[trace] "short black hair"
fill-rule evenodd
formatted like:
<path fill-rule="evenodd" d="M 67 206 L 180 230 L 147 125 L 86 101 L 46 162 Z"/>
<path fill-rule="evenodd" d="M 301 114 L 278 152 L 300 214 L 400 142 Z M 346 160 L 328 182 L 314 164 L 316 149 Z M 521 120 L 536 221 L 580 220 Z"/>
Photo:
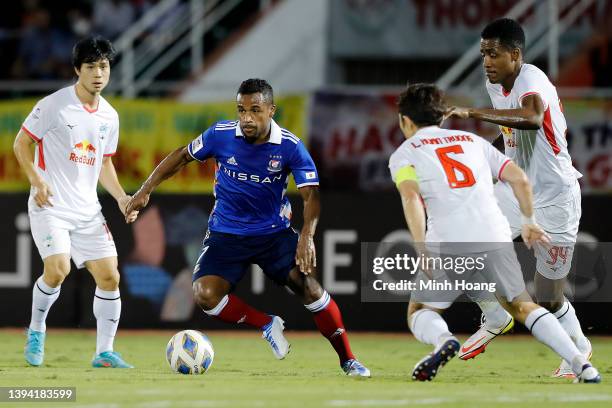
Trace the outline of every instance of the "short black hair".
<path fill-rule="evenodd" d="M 262 79 L 255 78 L 251 78 L 246 80 L 242 82 L 236 94 L 249 94 L 262 93 L 264 100 L 272 104 L 274 103 L 273 98 L 273 90 L 270 84 L 266 80 Z"/>
<path fill-rule="evenodd" d="M 439 125 L 442 121 L 447 108 L 444 98 L 444 93 L 434 84 L 426 83 L 407 84 L 407 88 L 400 94 L 397 102 L 399 113 L 407 117 L 419 127 L 435 125 Z"/>
<path fill-rule="evenodd" d="M 73 48 L 72 57 L 72 63 L 75 68 L 80 69 L 83 63 L 92 63 L 104 59 L 108 59 L 109 63 L 113 62 L 116 52 L 111 42 L 108 40 L 100 36 L 89 36 L 77 42 Z"/>
<path fill-rule="evenodd" d="M 500 18 L 490 23 L 481 31 L 481 39 L 498 39 L 502 45 L 511 50 L 518 47 L 523 53 L 525 46 L 525 34 L 520 24 L 515 20 L 507 18 Z"/>

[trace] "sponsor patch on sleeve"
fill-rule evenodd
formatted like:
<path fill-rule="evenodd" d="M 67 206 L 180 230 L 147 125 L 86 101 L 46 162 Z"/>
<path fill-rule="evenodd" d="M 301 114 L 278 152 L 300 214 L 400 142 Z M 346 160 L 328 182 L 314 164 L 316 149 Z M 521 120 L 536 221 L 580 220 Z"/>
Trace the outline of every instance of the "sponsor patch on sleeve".
<path fill-rule="evenodd" d="M 305 174 L 305 178 L 308 180 L 316 179 L 316 174 L 313 170 L 313 172 L 306 172 Z"/>
<path fill-rule="evenodd" d="M 191 150 L 193 154 L 194 154 L 203 148 L 204 144 L 203 142 L 202 135 L 200 135 L 200 136 L 192 141 L 191 146 Z"/>

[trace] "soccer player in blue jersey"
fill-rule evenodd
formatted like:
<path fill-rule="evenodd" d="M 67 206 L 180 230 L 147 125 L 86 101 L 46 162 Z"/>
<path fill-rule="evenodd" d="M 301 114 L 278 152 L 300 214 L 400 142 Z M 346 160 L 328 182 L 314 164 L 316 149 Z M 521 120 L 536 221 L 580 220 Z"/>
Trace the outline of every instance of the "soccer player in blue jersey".
<path fill-rule="evenodd" d="M 317 326 L 323 336 L 327 338 L 338 354 L 341 366 L 346 375 L 369 377 L 371 372 L 357 360 L 351 351 L 347 335 L 338 306 L 313 276 L 316 266 L 315 248 L 313 239 L 320 214 L 319 181 L 315 165 L 305 146 L 295 135 L 277 125 L 273 118 L 275 111 L 272 87 L 263 79 L 249 79 L 241 83 L 237 93 L 238 121 L 221 121 L 212 126 L 186 146 L 176 149 L 161 162 L 133 197 L 126 210 L 127 214 L 146 207 L 153 189 L 193 160 L 202 161 L 213 157 L 217 164 L 215 191 L 216 202 L 209 219 L 209 223 L 202 250 L 194 268 L 193 281 L 194 300 L 207 314 L 230 323 L 244 323 L 262 330 L 264 339 L 268 341 L 276 358 L 283 359 L 291 348 L 283 334 L 284 322 L 280 317 L 263 313 L 247 304 L 231 292 L 253 264 L 259 265 L 267 276 L 278 284 L 289 287 L 312 313 Z M 304 225 L 299 235 L 290 225 L 291 205 L 285 194 L 292 173 L 304 203 Z"/>

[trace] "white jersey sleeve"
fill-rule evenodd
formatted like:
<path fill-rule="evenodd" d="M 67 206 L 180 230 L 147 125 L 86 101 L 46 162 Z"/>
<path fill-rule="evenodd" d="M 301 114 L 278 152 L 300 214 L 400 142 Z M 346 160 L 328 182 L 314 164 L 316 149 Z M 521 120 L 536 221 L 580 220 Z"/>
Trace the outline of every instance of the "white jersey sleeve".
<path fill-rule="evenodd" d="M 401 169 L 409 166 L 413 166 L 410 156 L 410 152 L 406 144 L 406 140 L 391 156 L 389 162 L 389 167 L 392 179 L 394 183 L 397 183 L 397 177 Z"/>
<path fill-rule="evenodd" d="M 119 123 L 118 118 L 111 126 L 109 137 L 109 140 L 105 147 L 104 152 L 104 157 L 113 156 L 116 152 L 118 143 L 119 133 Z"/>
<path fill-rule="evenodd" d="M 479 141 L 485 157 L 490 167 L 492 176 L 497 178 L 497 179 L 501 180 L 500 176 L 505 166 L 512 160 L 503 154 L 487 141 L 479 137 L 474 139 Z"/>
<path fill-rule="evenodd" d="M 522 106 L 523 99 L 527 96 L 537 94 L 543 102 L 544 110 L 548 110 L 548 97 L 549 91 L 547 88 L 548 78 L 545 77 L 541 78 L 538 71 L 534 72 L 530 72 L 530 75 L 519 75 L 514 85 L 518 99 L 519 106 Z"/>
<path fill-rule="evenodd" d="M 34 107 L 31 113 L 27 116 L 21 128 L 33 139 L 38 142 L 42 140 L 49 131 L 51 129 L 55 126 L 56 111 L 51 103 L 50 98 L 46 97 L 39 101 Z"/>

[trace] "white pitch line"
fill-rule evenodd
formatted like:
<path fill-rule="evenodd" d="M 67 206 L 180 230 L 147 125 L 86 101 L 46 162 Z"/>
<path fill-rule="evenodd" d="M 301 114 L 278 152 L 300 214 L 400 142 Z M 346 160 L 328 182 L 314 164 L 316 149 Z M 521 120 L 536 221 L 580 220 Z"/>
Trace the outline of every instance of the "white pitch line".
<path fill-rule="evenodd" d="M 363 400 L 333 400 L 327 401 L 327 405 L 336 406 L 393 406 L 416 405 L 429 405 L 447 403 L 458 402 L 458 399 L 448 398 L 418 398 L 409 400 L 405 399 L 401 400 L 396 399 L 390 400 L 377 399 Z"/>
<path fill-rule="evenodd" d="M 402 399 L 374 399 L 352 400 L 329 400 L 325 402 L 326 405 L 338 407 L 353 406 L 396 406 L 419 405 L 447 404 L 451 403 L 464 402 L 467 400 L 476 398 L 478 402 L 485 403 L 489 403 L 493 402 L 502 403 L 533 402 L 581 402 L 612 401 L 612 395 L 608 394 L 574 394 L 527 393 L 520 396 L 514 395 L 501 395 L 494 397 L 479 397 L 475 395 L 465 395 L 449 398 L 424 398 Z"/>

